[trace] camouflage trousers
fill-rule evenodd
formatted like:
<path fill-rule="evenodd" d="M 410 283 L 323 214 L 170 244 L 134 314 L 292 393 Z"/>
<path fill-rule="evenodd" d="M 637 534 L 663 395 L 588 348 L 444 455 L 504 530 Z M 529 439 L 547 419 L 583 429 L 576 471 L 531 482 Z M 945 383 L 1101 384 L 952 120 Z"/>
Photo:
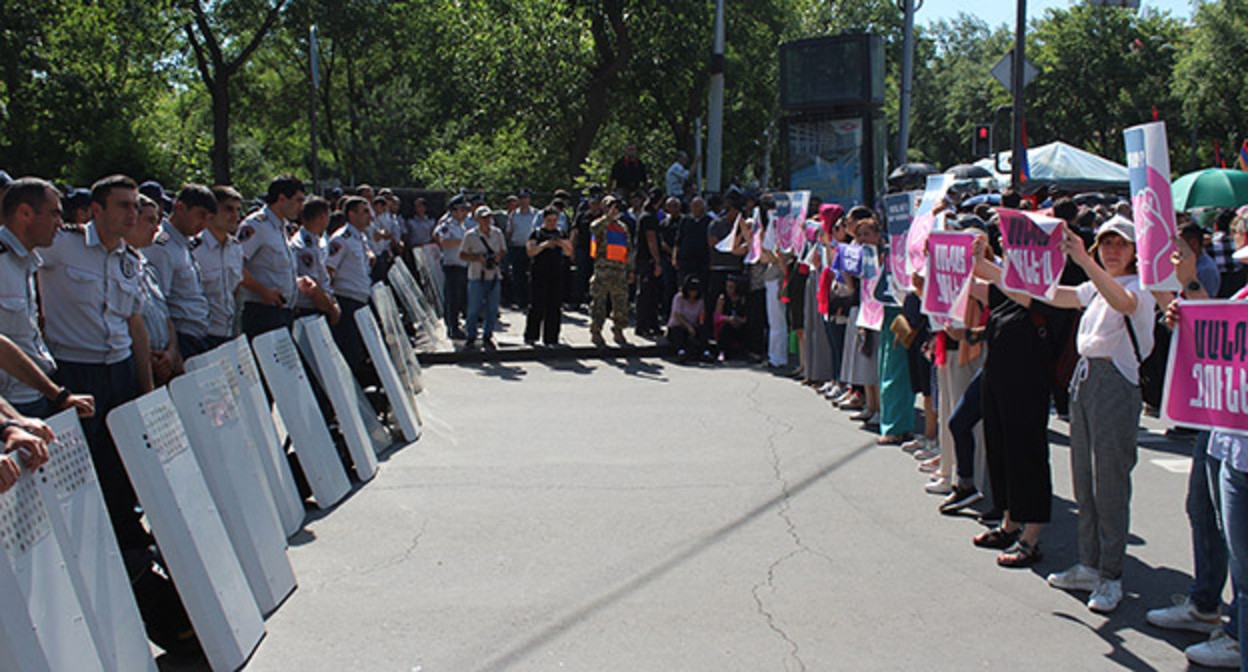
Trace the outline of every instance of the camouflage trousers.
<path fill-rule="evenodd" d="M 622 332 L 628 325 L 628 272 L 626 267 L 600 262 L 595 267 L 594 274 L 590 280 L 591 308 L 591 334 L 600 334 L 607 315 L 607 302 L 611 303 L 611 316 L 615 332 Z"/>

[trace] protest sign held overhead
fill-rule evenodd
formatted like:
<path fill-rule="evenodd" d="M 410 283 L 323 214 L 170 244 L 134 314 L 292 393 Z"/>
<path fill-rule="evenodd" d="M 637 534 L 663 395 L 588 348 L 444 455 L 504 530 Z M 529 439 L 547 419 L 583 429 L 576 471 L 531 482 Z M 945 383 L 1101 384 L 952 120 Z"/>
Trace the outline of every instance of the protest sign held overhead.
<path fill-rule="evenodd" d="M 927 176 L 927 186 L 906 238 L 906 285 L 910 275 L 921 270 L 925 266 L 927 255 L 927 237 L 936 226 L 937 207 L 943 200 L 955 180 L 955 176 L 948 174 Z"/>
<path fill-rule="evenodd" d="M 927 264 L 922 311 L 929 316 L 961 326 L 965 316 L 974 262 L 973 253 L 975 233 L 935 231 L 930 234 L 928 241 L 929 258 Z"/>
<path fill-rule="evenodd" d="M 805 223 L 810 197 L 810 191 L 799 191 L 795 192 L 774 192 L 773 197 L 775 208 L 771 215 L 771 226 L 775 231 L 775 235 L 782 251 L 800 250 L 805 242 Z"/>
<path fill-rule="evenodd" d="M 890 289 L 897 300 L 901 301 L 910 287 L 909 275 L 906 271 L 906 241 L 914 216 L 924 192 L 918 191 L 912 191 L 885 195 L 883 199 L 885 209 L 889 249 L 888 265 L 890 273 Z"/>
<path fill-rule="evenodd" d="M 862 257 L 863 273 L 860 288 L 860 309 L 856 326 L 878 332 L 883 326 L 884 312 L 884 304 L 876 297 L 876 288 L 881 278 L 882 274 L 878 272 L 878 255 L 875 246 L 862 246 Z"/>
<path fill-rule="evenodd" d="M 1171 188 L 1168 145 L 1164 122 L 1154 122 L 1125 129 L 1124 134 L 1136 237 L 1138 268 L 1141 285 L 1147 289 L 1177 291 L 1180 286 L 1170 259 L 1175 247 L 1177 228 Z"/>
<path fill-rule="evenodd" d="M 1062 220 L 1029 212 L 1000 209 L 998 213 L 1000 220 L 1001 242 L 1005 255 L 1002 281 L 1006 289 L 1047 301 L 1053 299 L 1065 262 L 1065 257 L 1060 248 L 1063 237 Z"/>

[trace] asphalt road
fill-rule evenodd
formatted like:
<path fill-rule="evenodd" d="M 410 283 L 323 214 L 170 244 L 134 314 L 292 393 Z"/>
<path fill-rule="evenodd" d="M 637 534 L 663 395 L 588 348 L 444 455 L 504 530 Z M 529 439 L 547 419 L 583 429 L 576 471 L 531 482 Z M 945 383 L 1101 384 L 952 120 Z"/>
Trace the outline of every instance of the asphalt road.
<path fill-rule="evenodd" d="M 1144 612 L 1185 590 L 1192 560 L 1184 505 L 1187 447 L 1142 432 L 1123 605 L 1109 618 L 1090 613 L 1081 597 L 1050 589 L 1042 577 L 1075 562 L 1074 515 L 1063 423 L 1053 421 L 1054 522 L 1041 541 L 1047 558 L 1033 570 L 1002 570 L 969 540 L 981 528 L 970 518 L 940 517 L 911 456 L 881 446 L 806 388 L 757 369 L 679 366 L 658 360 L 611 360 L 428 368 L 420 404 L 426 431 L 419 441 L 388 456 L 378 476 L 330 513 L 312 520 L 289 548 L 300 586 L 275 615 L 247 670 L 450 672 L 485 670 L 1028 670 L 1185 669 L 1182 647 L 1198 638 L 1159 631 L 1144 622 Z"/>

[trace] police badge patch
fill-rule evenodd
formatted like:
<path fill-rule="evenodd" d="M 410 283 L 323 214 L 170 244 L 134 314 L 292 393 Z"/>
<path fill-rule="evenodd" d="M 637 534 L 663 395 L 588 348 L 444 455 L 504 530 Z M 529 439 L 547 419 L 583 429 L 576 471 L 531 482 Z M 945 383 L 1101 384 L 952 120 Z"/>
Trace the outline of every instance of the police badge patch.
<path fill-rule="evenodd" d="M 236 235 L 239 242 L 244 242 L 254 235 L 255 231 L 254 227 L 249 224 L 241 224 Z"/>
<path fill-rule="evenodd" d="M 136 275 L 138 268 L 138 262 L 135 257 L 128 255 L 124 255 L 120 261 L 120 266 L 123 276 L 127 278 L 132 278 Z"/>
<path fill-rule="evenodd" d="M 312 268 L 314 263 L 314 255 L 310 252 L 306 251 L 301 253 L 299 258 L 301 266 L 308 268 Z"/>

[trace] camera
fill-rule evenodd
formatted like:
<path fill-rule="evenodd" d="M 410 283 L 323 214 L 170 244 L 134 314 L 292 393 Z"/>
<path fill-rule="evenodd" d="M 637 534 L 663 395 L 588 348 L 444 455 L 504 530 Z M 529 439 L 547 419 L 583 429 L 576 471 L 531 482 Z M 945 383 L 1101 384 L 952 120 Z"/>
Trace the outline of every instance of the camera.
<path fill-rule="evenodd" d="M 487 254 L 483 263 L 485 270 L 490 271 L 494 270 L 497 266 L 497 263 L 495 257 Z"/>

